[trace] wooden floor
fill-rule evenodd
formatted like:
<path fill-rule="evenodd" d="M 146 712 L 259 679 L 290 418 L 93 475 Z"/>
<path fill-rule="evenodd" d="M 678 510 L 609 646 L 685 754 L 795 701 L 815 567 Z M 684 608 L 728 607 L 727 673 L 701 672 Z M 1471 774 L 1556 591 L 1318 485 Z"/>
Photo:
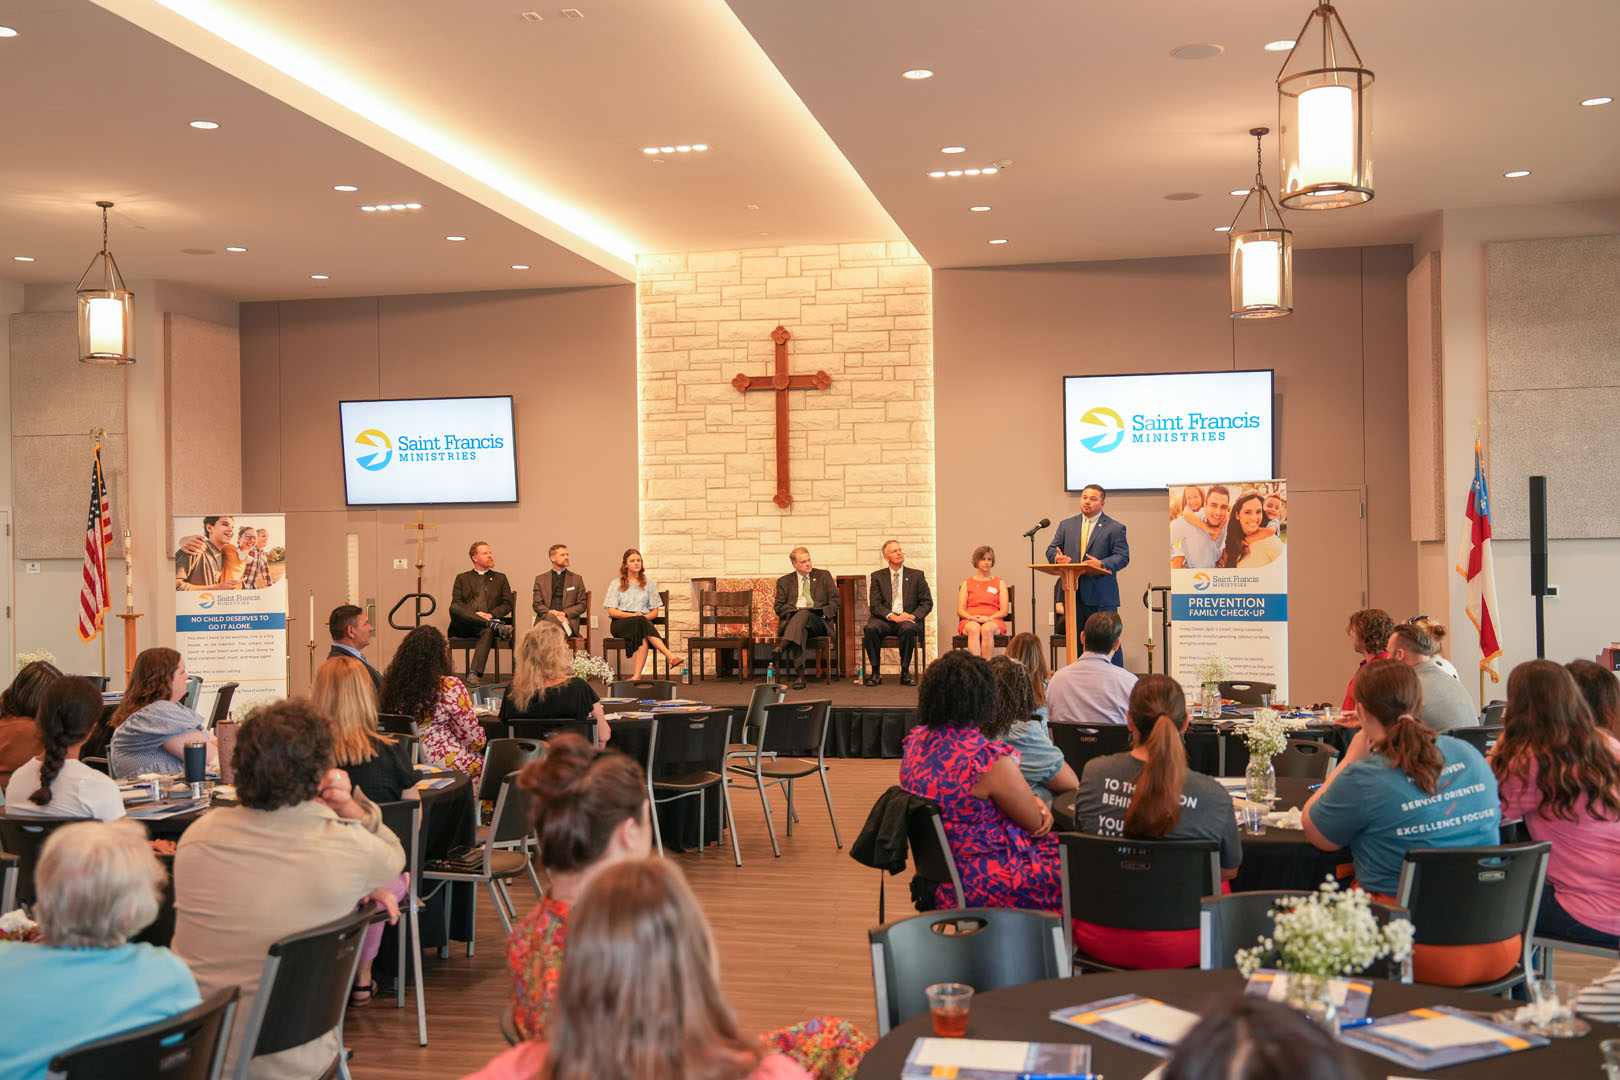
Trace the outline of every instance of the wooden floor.
<path fill-rule="evenodd" d="M 836 848 L 820 794 L 814 783 L 795 791 L 801 819 L 791 840 L 779 832 L 782 858 L 773 859 L 757 794 L 734 791 L 743 866 L 733 867 L 728 846 L 674 857 L 688 877 L 712 925 L 721 954 L 722 982 L 745 1033 L 756 1033 L 820 1014 L 849 1018 L 875 1038 L 876 1027 L 866 930 L 876 923 L 878 873 L 851 860 L 847 851 L 877 796 L 897 779 L 898 761 L 841 758 L 830 763 L 831 783 L 844 849 Z M 499 922 L 486 894 L 481 897 L 475 957 L 468 958 L 455 946 L 448 961 L 425 955 L 429 1046 L 417 1047 L 414 1000 L 407 994 L 405 1009 L 395 1009 L 391 997 L 349 1012 L 344 1039 L 354 1052 L 351 1070 L 357 1080 L 461 1077 L 506 1048 L 497 1023 L 511 992 Z M 1556 964 L 1557 977 L 1583 984 L 1610 968 L 1606 960 L 1560 952 Z M 887 879 L 890 918 L 908 913 L 907 873 Z M 533 898 L 521 884 L 512 891 L 521 907 Z M 779 794 L 775 802 L 779 831 L 786 814 Z"/>
<path fill-rule="evenodd" d="M 745 1033 L 757 1033 L 820 1014 L 847 1017 L 875 1037 L 876 1027 L 866 930 L 876 924 L 878 872 L 856 863 L 847 852 L 875 799 L 896 780 L 899 762 L 892 760 L 841 759 L 828 762 L 843 849 L 836 848 L 818 784 L 796 784 L 795 799 L 801 819 L 790 839 L 782 831 L 786 814 L 780 793 L 773 796 L 782 858 L 773 858 L 757 793 L 733 790 L 743 866 L 733 866 L 729 846 L 676 856 L 712 924 L 721 957 L 722 982 Z M 353 1050 L 351 1070 L 356 1080 L 460 1077 L 506 1048 L 497 1022 L 511 995 L 499 922 L 486 893 L 481 897 L 475 955 L 469 958 L 455 945 L 448 960 L 424 955 L 429 1046 L 417 1047 L 415 1002 L 408 992 L 405 1009 L 394 1009 L 392 996 L 348 1012 L 344 1040 Z M 890 913 L 907 913 L 906 874 L 888 879 Z M 521 908 L 532 900 L 532 892 L 523 884 L 512 891 Z"/>

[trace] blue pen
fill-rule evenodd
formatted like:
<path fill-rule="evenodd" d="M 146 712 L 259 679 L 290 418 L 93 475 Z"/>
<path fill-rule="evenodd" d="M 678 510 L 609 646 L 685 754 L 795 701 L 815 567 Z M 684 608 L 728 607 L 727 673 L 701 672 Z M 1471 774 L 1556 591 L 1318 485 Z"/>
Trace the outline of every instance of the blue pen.
<path fill-rule="evenodd" d="M 1318 790 L 1324 786 L 1322 782 L 1308 786 L 1308 790 L 1313 792 Z"/>
<path fill-rule="evenodd" d="M 1345 1022 L 1340 1025 L 1340 1031 L 1344 1030 L 1354 1028 L 1370 1025 L 1374 1023 L 1374 1018 L 1367 1017 L 1361 1019 Z"/>
<path fill-rule="evenodd" d="M 1131 1032 L 1131 1037 L 1136 1040 L 1159 1047 L 1169 1049 L 1174 1049 L 1175 1043 L 1165 1041 L 1144 1033 L 1138 1032 Z"/>
<path fill-rule="evenodd" d="M 1102 1080 L 1100 1074 L 1090 1073 L 1024 1073 L 1018 1075 L 1017 1080 Z"/>

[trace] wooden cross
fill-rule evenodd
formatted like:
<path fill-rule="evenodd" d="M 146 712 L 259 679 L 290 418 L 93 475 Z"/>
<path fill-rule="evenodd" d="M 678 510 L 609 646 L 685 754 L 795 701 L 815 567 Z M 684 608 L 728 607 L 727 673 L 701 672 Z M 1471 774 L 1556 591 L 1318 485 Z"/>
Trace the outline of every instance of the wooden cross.
<path fill-rule="evenodd" d="M 770 390 L 776 392 L 776 462 L 777 492 L 774 498 L 774 503 L 785 510 L 793 501 L 789 488 L 788 402 L 787 391 L 791 389 L 829 389 L 832 378 L 822 369 L 811 375 L 790 375 L 788 371 L 787 343 L 792 334 L 780 325 L 770 334 L 775 346 L 775 374 L 770 377 L 752 377 L 739 373 L 731 383 L 740 392 L 751 390 Z"/>

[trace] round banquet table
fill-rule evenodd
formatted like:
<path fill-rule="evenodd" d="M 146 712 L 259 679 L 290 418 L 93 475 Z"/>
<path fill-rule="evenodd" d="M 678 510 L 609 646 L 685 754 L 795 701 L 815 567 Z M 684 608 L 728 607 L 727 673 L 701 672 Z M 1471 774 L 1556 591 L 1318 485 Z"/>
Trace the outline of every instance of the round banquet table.
<path fill-rule="evenodd" d="M 1236 971 L 1161 970 L 1083 975 L 1070 979 L 1047 980 L 974 995 L 966 1035 L 971 1038 L 1092 1044 L 1093 1071 L 1113 1080 L 1136 1080 L 1161 1063 L 1156 1056 L 1049 1019 L 1050 1011 L 1133 992 L 1200 1013 L 1216 1002 L 1243 993 L 1244 981 Z M 1445 1068 L 1443 1076 L 1484 1080 L 1520 1080 L 1525 1076 L 1580 1077 L 1599 1075 L 1602 1058 L 1599 1042 L 1620 1036 L 1620 1027 L 1593 1022 L 1591 1033 L 1579 1039 L 1553 1039 L 1547 1046 Z M 1368 1015 L 1378 1017 L 1436 1004 L 1490 1012 L 1512 1005 L 1503 999 L 1445 988 L 1375 979 Z M 894 1028 L 868 1052 L 857 1074 L 860 1080 L 886 1080 L 897 1076 L 916 1038 L 933 1035 L 930 1015 L 925 1012 Z M 1372 1080 L 1410 1073 L 1411 1068 L 1351 1048 L 1350 1057 L 1362 1076 Z"/>

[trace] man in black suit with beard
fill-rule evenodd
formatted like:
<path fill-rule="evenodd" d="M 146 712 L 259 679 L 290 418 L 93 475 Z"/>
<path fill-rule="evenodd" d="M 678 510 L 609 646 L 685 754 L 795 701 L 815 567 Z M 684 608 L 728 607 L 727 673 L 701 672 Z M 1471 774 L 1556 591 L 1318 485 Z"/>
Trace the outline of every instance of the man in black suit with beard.
<path fill-rule="evenodd" d="M 470 637 L 478 639 L 465 683 L 470 686 L 479 686 L 488 653 L 498 636 L 509 639 L 512 635 L 511 618 L 515 608 L 515 595 L 505 575 L 493 569 L 495 562 L 490 546 L 486 542 L 476 541 L 468 549 L 474 568 L 458 575 L 454 581 L 450 609 L 450 636 L 455 637 Z"/>
<path fill-rule="evenodd" d="M 881 686 L 880 666 L 883 638 L 893 635 L 899 639 L 900 683 L 904 686 L 916 685 L 916 678 L 911 672 L 912 656 L 919 643 L 925 640 L 924 620 L 934 606 L 924 572 L 904 566 L 905 555 L 898 541 L 890 539 L 881 549 L 888 567 L 872 572 L 868 593 L 869 620 L 864 629 L 863 642 L 869 665 L 864 682 L 866 686 Z"/>

